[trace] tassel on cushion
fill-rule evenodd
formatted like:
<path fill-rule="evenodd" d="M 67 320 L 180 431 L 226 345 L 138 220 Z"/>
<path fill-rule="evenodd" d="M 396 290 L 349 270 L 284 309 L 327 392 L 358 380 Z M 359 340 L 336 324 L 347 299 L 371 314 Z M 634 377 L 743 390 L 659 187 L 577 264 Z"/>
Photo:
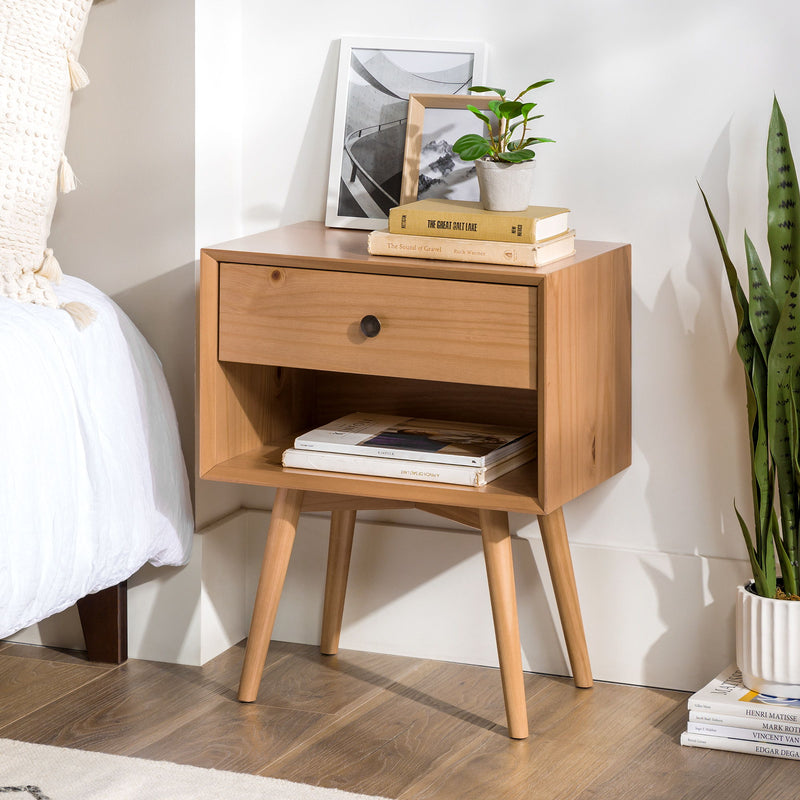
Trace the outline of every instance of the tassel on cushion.
<path fill-rule="evenodd" d="M 59 264 L 55 257 L 52 249 L 48 248 L 44 251 L 44 257 L 41 265 L 36 273 L 56 284 L 60 283 L 63 274 Z"/>
<path fill-rule="evenodd" d="M 82 65 L 77 60 L 72 52 L 68 50 L 67 55 L 71 87 L 73 91 L 77 91 L 83 88 L 90 83 L 88 74 Z"/>
<path fill-rule="evenodd" d="M 61 304 L 60 308 L 68 312 L 74 321 L 77 328 L 82 331 L 92 323 L 97 317 L 96 311 L 89 306 L 81 302 L 74 301 Z"/>
<path fill-rule="evenodd" d="M 59 191 L 64 194 L 74 191 L 77 187 L 77 182 L 76 177 L 69 163 L 65 154 L 62 154 L 59 165 L 58 182 Z"/>

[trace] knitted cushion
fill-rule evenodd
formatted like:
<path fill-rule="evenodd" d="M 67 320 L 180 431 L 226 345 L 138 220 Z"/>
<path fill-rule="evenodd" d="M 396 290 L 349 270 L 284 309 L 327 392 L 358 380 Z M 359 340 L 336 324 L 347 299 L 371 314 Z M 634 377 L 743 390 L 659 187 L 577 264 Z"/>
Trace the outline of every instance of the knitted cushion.
<path fill-rule="evenodd" d="M 74 188 L 74 182 L 64 155 L 72 91 L 88 83 L 87 77 L 75 60 L 93 0 L 1 0 L 0 5 L 0 296 L 56 307 L 60 305 L 52 286 L 60 280 L 61 272 L 47 245 L 60 175 L 63 190 Z"/>

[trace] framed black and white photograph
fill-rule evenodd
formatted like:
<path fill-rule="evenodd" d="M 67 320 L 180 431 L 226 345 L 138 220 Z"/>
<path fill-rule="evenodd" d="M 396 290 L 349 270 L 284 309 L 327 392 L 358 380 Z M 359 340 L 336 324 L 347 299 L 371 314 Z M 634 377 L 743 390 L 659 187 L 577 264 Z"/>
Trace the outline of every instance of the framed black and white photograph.
<path fill-rule="evenodd" d="M 479 42 L 429 41 L 384 39 L 342 38 L 340 44 L 338 77 L 326 214 L 326 225 L 330 227 L 373 229 L 385 227 L 389 210 L 400 203 L 409 101 L 411 94 L 468 95 L 469 86 L 484 81 L 485 45 Z"/>
<path fill-rule="evenodd" d="M 409 102 L 400 203 L 407 203 L 418 199 L 441 198 L 456 200 L 478 201 L 480 196 L 474 161 L 463 161 L 453 150 L 453 145 L 458 138 L 469 133 L 485 134 L 485 124 L 468 109 L 468 104 L 485 111 L 492 97 L 475 95 L 411 94 Z"/>

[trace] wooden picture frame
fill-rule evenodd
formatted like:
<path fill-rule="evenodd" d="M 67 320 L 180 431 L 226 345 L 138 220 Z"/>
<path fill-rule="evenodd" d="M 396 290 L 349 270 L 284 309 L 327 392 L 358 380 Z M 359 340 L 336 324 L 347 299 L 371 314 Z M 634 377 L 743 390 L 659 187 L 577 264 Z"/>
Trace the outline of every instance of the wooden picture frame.
<path fill-rule="evenodd" d="M 452 145 L 463 133 L 484 133 L 486 125 L 466 107 L 472 105 L 481 110 L 488 110 L 488 104 L 494 96 L 470 95 L 410 94 L 408 112 L 400 202 L 407 203 L 420 199 L 424 196 L 477 201 L 479 197 L 478 185 L 473 162 L 465 162 L 452 152 Z M 420 173 L 424 151 L 434 144 L 433 150 L 429 175 L 432 180 L 429 193 L 420 193 Z"/>
<path fill-rule="evenodd" d="M 468 97 L 468 86 L 483 82 L 485 69 L 485 43 L 472 41 L 441 41 L 346 37 L 341 39 L 340 46 L 325 225 L 329 227 L 373 229 L 386 227 L 389 209 L 400 203 L 409 95 L 433 89 L 444 94 Z"/>

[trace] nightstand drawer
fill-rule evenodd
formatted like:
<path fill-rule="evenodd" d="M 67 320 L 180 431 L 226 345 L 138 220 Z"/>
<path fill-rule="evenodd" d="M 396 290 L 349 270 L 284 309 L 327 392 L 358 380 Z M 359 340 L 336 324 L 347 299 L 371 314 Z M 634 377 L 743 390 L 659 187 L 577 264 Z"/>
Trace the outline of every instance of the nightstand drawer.
<path fill-rule="evenodd" d="M 321 370 L 523 388 L 536 387 L 536 287 L 251 265 L 222 264 L 220 269 L 219 360 Z"/>

